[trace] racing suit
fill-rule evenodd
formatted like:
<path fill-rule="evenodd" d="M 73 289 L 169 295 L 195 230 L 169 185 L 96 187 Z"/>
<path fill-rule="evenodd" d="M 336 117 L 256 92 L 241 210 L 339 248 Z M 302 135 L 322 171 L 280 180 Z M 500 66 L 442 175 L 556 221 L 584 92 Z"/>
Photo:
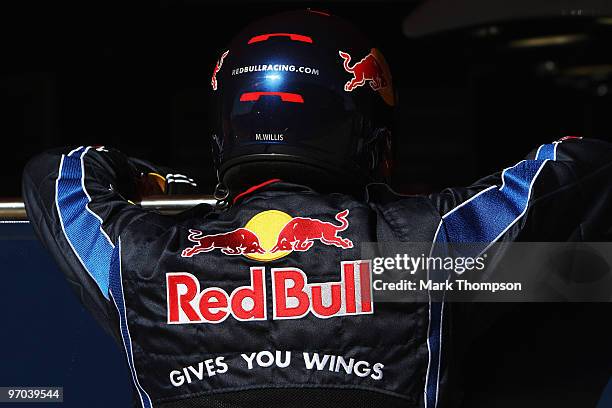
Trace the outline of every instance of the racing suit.
<path fill-rule="evenodd" d="M 360 258 L 360 242 L 387 242 L 587 241 L 608 239 L 611 223 L 612 148 L 607 142 L 571 138 L 540 146 L 515 165 L 464 188 L 450 188 L 428 196 L 401 196 L 380 183 L 368 186 L 364 199 L 340 193 L 319 194 L 308 187 L 272 180 L 239 195 L 231 207 L 221 212 L 204 203 L 175 216 L 157 214 L 134 204 L 136 180 L 148 169 L 114 149 L 87 147 L 43 153 L 31 160 L 25 168 L 23 182 L 24 201 L 33 227 L 78 292 L 82 302 L 124 348 L 134 382 L 135 405 L 146 407 L 227 407 L 250 406 L 283 407 L 447 407 L 453 400 L 450 390 L 454 338 L 462 328 L 459 305 L 436 302 L 372 303 L 370 264 Z"/>

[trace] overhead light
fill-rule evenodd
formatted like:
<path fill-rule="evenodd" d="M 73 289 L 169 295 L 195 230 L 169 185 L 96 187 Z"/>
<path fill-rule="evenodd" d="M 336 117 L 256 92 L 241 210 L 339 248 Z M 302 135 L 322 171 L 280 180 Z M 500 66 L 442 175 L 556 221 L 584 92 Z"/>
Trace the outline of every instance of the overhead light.
<path fill-rule="evenodd" d="M 509 43 L 509 46 L 513 48 L 522 48 L 537 47 L 556 46 L 565 45 L 586 40 L 587 36 L 583 34 L 568 34 L 564 35 L 557 35 L 534 37 L 514 40 Z"/>

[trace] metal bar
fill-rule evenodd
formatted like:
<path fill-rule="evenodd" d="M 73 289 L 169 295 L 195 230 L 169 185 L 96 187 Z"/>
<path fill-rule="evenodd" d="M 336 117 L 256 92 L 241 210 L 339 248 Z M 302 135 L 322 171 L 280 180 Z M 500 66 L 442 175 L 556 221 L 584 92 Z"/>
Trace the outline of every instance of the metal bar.
<path fill-rule="evenodd" d="M 175 214 L 193 207 L 200 204 L 207 204 L 214 205 L 216 201 L 212 196 L 175 195 L 173 196 L 151 196 L 146 198 L 139 203 L 143 209 L 154 211 L 167 215 Z M 0 198 L 0 220 L 11 221 L 28 220 L 24 204 L 22 200 L 18 198 Z"/>
<path fill-rule="evenodd" d="M 0 199 L 0 220 L 10 220 L 14 221 L 19 220 L 27 220 L 24 203 L 17 199 Z"/>

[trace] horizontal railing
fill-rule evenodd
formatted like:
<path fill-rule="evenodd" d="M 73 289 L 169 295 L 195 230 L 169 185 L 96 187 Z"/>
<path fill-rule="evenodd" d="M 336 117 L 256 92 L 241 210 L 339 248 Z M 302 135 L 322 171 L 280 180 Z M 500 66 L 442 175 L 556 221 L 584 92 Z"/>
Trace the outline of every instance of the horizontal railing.
<path fill-rule="evenodd" d="M 165 214 L 175 214 L 193 207 L 203 203 L 214 205 L 215 199 L 211 196 L 174 195 L 176 196 L 150 196 L 138 203 L 145 209 L 153 210 Z M 0 220 L 11 221 L 20 221 L 28 219 L 23 201 L 18 198 L 2 198 L 0 201 Z"/>

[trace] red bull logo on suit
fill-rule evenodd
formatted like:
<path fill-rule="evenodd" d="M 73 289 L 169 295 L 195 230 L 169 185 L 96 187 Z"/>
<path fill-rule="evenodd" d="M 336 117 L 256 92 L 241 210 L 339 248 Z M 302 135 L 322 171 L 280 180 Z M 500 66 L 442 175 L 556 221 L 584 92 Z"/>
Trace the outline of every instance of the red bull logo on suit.
<path fill-rule="evenodd" d="M 318 318 L 324 319 L 338 316 L 372 314 L 373 308 L 370 261 L 347 261 L 341 263 L 340 281 L 334 282 L 309 283 L 307 275 L 299 268 L 272 268 L 270 273 L 272 289 L 272 320 L 299 319 L 311 314 Z M 199 278 L 189 273 L 167 273 L 166 278 L 166 291 L 168 324 L 212 323 L 221 323 L 230 316 L 239 321 L 248 321 L 267 320 L 265 267 L 250 267 L 251 285 L 238 287 L 230 293 L 220 287 L 207 287 L 201 291 Z"/>
<path fill-rule="evenodd" d="M 188 240 L 196 244 L 183 250 L 180 256 L 188 257 L 217 250 L 226 255 L 242 255 L 254 260 L 268 261 L 280 258 L 294 251 L 302 252 L 310 250 L 316 243 L 344 249 L 353 248 L 353 242 L 339 234 L 349 228 L 349 210 L 345 209 L 334 216 L 337 223 L 330 222 L 308 217 L 292 217 L 282 211 L 274 210 L 265 211 L 254 216 L 244 227 L 233 230 L 229 232 L 205 235 L 202 231 L 194 229 L 189 230 Z"/>
<path fill-rule="evenodd" d="M 276 245 L 269 251 L 273 253 L 282 250 L 307 251 L 313 246 L 315 239 L 326 245 L 331 245 L 345 249 L 352 248 L 353 244 L 351 240 L 339 237 L 338 232 L 346 230 L 350 224 L 346 218 L 349 213 L 348 209 L 339 213 L 335 216 L 336 220 L 340 222 L 340 225 L 336 225 L 316 219 L 304 217 L 295 217 L 284 226 L 278 236 Z"/>
<path fill-rule="evenodd" d="M 223 254 L 231 256 L 241 255 L 251 259 L 265 262 L 283 257 L 294 251 L 302 252 L 310 250 L 315 245 L 331 246 L 342 250 L 353 248 L 353 242 L 340 234 L 349 228 L 349 209 L 335 213 L 335 223 L 310 217 L 293 217 L 279 210 L 266 210 L 255 215 L 242 227 L 226 232 L 207 234 L 197 229 L 190 229 L 187 239 L 196 245 L 182 249 L 181 256 L 187 258 L 217 250 Z M 309 283 L 307 275 L 300 268 L 271 268 L 270 275 L 273 320 L 302 318 L 310 314 L 318 318 L 326 318 L 349 315 L 372 314 L 373 310 L 370 261 L 341 261 L 340 280 L 333 282 Z M 166 290 L 168 324 L 202 323 L 219 323 L 230 317 L 240 321 L 268 320 L 266 301 L 266 271 L 264 267 L 250 267 L 251 285 L 234 288 L 231 293 L 220 287 L 200 288 L 200 278 L 186 272 L 172 272 L 166 274 Z"/>
<path fill-rule="evenodd" d="M 254 253 L 265 253 L 265 250 L 260 245 L 258 237 L 252 232 L 244 228 L 239 228 L 229 232 L 204 236 L 202 231 L 191 229 L 188 239 L 198 245 L 182 250 L 181 257 L 191 257 L 196 254 L 203 252 L 209 252 L 215 249 L 220 249 L 223 254 L 230 255 L 240 255 Z"/>

